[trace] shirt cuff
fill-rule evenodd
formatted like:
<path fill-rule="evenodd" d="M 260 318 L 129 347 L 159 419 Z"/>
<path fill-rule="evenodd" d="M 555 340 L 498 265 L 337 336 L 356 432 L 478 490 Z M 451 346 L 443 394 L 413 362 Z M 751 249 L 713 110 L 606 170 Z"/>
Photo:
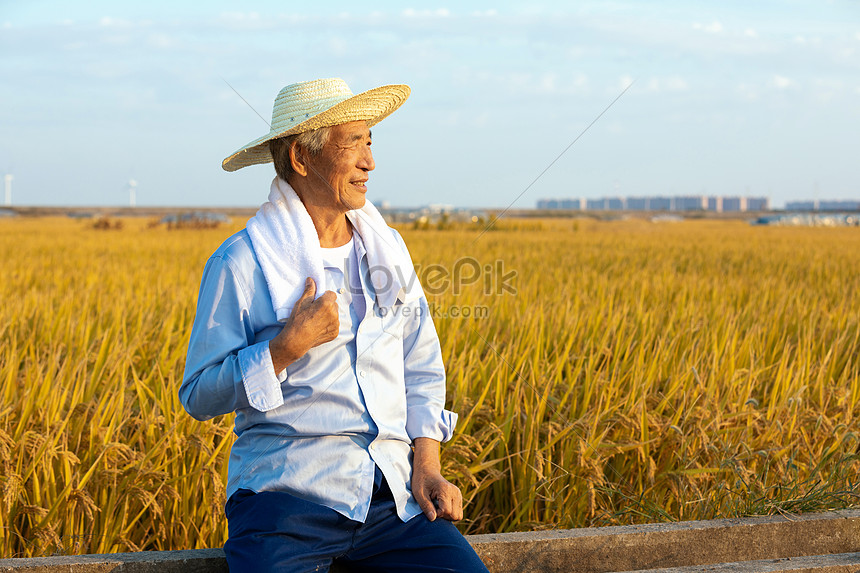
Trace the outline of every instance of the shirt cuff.
<path fill-rule="evenodd" d="M 451 439 L 459 416 L 455 413 L 447 410 L 433 411 L 425 407 L 413 407 L 408 409 L 406 427 L 407 433 L 412 440 L 419 437 L 427 437 L 441 442 L 445 442 Z"/>
<path fill-rule="evenodd" d="M 247 398 L 250 406 L 259 411 L 264 412 L 280 407 L 284 402 L 281 386 L 281 378 L 274 371 L 268 341 L 264 341 L 242 349 L 238 353 L 238 359 Z"/>

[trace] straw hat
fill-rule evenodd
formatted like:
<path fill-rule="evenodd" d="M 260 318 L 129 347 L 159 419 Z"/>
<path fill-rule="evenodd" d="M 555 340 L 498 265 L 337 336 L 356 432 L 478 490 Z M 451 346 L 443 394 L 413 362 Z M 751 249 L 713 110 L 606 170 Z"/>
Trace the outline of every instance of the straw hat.
<path fill-rule="evenodd" d="M 348 122 L 366 120 L 369 126 L 374 125 L 392 113 L 405 102 L 411 91 L 407 85 L 386 85 L 354 95 L 342 79 L 332 78 L 296 83 L 284 87 L 275 99 L 269 133 L 247 144 L 222 161 L 223 169 L 231 172 L 250 165 L 267 163 L 273 161 L 269 151 L 268 142 L 273 139 Z"/>

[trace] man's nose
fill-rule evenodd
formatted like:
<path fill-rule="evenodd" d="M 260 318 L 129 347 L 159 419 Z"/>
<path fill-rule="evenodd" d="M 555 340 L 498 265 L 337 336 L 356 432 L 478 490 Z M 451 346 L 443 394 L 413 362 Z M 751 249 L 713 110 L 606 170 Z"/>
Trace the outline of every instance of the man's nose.
<path fill-rule="evenodd" d="M 370 146 L 364 146 L 364 152 L 361 156 L 358 163 L 358 167 L 366 171 L 371 171 L 375 169 L 375 164 Z"/>

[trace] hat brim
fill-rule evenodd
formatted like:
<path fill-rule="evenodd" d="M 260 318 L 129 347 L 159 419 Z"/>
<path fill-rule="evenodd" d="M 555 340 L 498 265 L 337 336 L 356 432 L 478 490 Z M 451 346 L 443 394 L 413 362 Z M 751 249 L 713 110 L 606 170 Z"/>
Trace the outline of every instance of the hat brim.
<path fill-rule="evenodd" d="M 270 140 L 317 129 L 355 121 L 367 121 L 368 126 L 373 126 L 387 117 L 402 105 L 410 95 L 411 90 L 408 85 L 397 84 L 378 87 L 353 96 L 323 111 L 288 129 L 279 132 L 273 131 L 247 144 L 223 160 L 222 167 L 225 171 L 232 172 L 247 166 L 272 162 L 268 144 Z"/>

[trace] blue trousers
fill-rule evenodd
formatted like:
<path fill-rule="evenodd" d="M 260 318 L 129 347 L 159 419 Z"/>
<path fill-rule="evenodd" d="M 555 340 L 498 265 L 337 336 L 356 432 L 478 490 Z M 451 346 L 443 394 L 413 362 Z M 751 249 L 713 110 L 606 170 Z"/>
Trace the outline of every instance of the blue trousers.
<path fill-rule="evenodd" d="M 393 497 L 381 473 L 377 468 L 371 506 L 365 523 L 353 521 L 331 509 L 282 492 L 254 492 L 240 489 L 229 498 L 226 508 L 230 536 L 224 548 L 230 573 L 296 572 L 328 571 L 334 562 L 339 568 L 359 572 L 440 572 L 487 573 L 487 569 L 469 544 L 452 523 L 440 518 L 431 522 L 422 514 L 404 523 L 397 516 Z"/>

